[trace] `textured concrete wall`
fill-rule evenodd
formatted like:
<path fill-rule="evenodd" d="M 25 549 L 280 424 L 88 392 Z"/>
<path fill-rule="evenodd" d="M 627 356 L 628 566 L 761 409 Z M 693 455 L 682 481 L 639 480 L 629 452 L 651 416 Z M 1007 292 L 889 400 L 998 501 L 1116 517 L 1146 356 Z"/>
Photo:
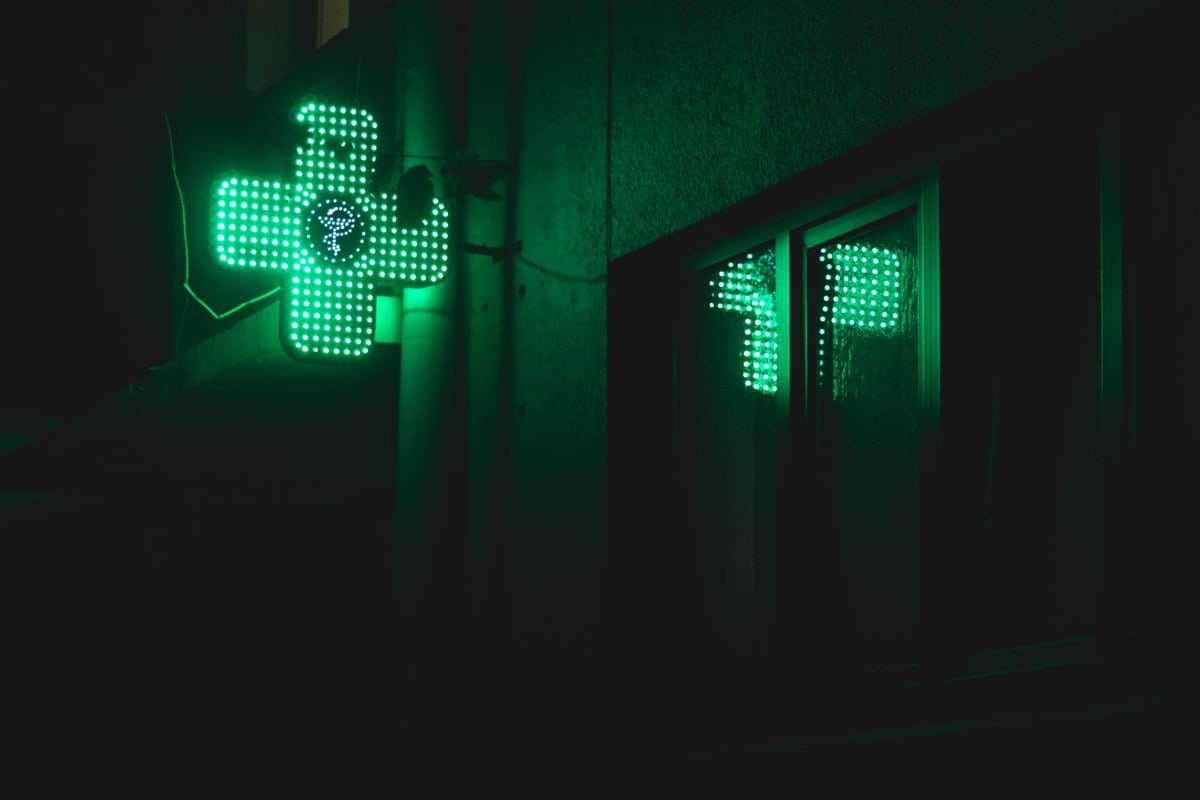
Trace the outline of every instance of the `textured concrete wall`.
<path fill-rule="evenodd" d="M 510 388 L 511 317 L 510 282 L 507 266 L 486 255 L 467 255 L 463 257 L 467 322 L 468 403 L 467 440 L 468 522 L 468 612 L 475 625 L 495 625 L 498 610 L 494 596 L 502 549 L 505 545 L 503 518 L 507 516 L 508 448 L 512 420 Z M 503 2 L 482 3 L 472 21 L 468 99 L 467 138 L 471 149 L 485 158 L 508 162 L 510 155 L 514 20 Z M 509 201 L 514 198 L 514 182 L 505 179 L 493 188 L 505 198 L 494 202 L 469 197 L 466 203 L 466 241 L 485 247 L 503 246 Z"/>
<path fill-rule="evenodd" d="M 943 0 L 761 0 L 751 3 L 613 0 L 613 257 L 623 255 L 935 110 L 1004 77 L 1032 67 L 1064 49 L 1164 4 L 1153 0 L 1037 0 L 978 2 Z"/>
<path fill-rule="evenodd" d="M 524 247 L 513 268 L 511 386 L 511 480 L 507 500 L 511 539 L 506 545 L 510 567 L 507 576 L 508 625 L 514 640 L 535 651 L 583 654 L 595 648 L 601 623 L 606 495 L 606 252 L 607 18 L 603 3 L 574 4 L 531 1 L 525 22 L 517 152 L 519 172 L 514 236 Z"/>

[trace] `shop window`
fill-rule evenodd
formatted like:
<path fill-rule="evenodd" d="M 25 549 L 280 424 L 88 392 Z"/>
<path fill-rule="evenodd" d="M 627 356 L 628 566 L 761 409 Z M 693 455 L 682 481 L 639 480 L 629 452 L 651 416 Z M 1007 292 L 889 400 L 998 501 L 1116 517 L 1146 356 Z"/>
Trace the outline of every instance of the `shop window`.
<path fill-rule="evenodd" d="M 945 514 L 924 565 L 935 585 L 927 600 L 941 616 L 942 636 L 981 649 L 1095 632 L 1100 621 L 1103 446 L 1101 415 L 1101 308 L 1099 127 L 1093 119 L 1048 120 L 947 162 L 942 166 L 942 448 L 946 466 L 941 506 Z"/>
<path fill-rule="evenodd" d="M 801 456 L 808 463 L 805 519 L 813 522 L 806 535 L 827 538 L 824 577 L 825 612 L 840 642 L 836 659 L 850 669 L 893 666 L 915 660 L 918 625 L 918 540 L 922 461 L 922 402 L 927 402 L 928 388 L 923 386 L 923 345 L 937 337 L 936 304 L 922 316 L 922 302 L 931 302 L 926 284 L 936 280 L 936 248 L 926 247 L 921 225 L 936 225 L 934 180 L 911 187 L 802 231 L 805 271 L 806 358 L 809 378 L 806 408 L 809 451 Z"/>
<path fill-rule="evenodd" d="M 1118 461 L 1107 433 L 1110 395 L 1121 401 L 1120 346 L 1120 254 L 1101 257 L 1101 209 L 1119 238 L 1121 221 L 1112 213 L 1112 181 L 1102 182 L 1101 124 L 1093 113 L 1046 113 L 873 178 L 869 185 L 836 182 L 765 224 L 736 208 L 713 223 L 735 232 L 725 244 L 708 241 L 682 257 L 674 242 L 633 255 L 614 267 L 610 290 L 610 398 L 614 515 L 653 521 L 662 533 L 652 537 L 614 534 L 615 562 L 628 565 L 630 618 L 661 608 L 647 641 L 667 629 L 743 651 L 766 629 L 770 650 L 804 669 L 816 662 L 847 673 L 934 662 L 966 667 L 971 652 L 1093 633 L 1102 628 L 1105 510 L 1121 487 L 1105 469 Z M 1161 379 L 1154 402 L 1180 404 Z M 652 298 L 673 296 L 673 314 L 663 314 Z"/>
<path fill-rule="evenodd" d="M 675 362 L 675 461 L 678 471 L 676 517 L 688 567 L 689 623 L 697 636 L 735 651 L 746 649 L 754 627 L 753 614 L 769 581 L 763 537 L 774 530 L 776 425 L 780 411 L 780 372 L 777 300 L 779 265 L 787 262 L 773 238 L 709 264 L 702 263 L 683 280 L 678 296 Z"/>

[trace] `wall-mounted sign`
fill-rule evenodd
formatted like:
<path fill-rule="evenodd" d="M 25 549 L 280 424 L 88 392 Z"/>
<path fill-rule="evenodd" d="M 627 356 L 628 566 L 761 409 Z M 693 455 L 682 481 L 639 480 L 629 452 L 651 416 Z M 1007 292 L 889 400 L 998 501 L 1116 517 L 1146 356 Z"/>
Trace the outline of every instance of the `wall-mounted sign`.
<path fill-rule="evenodd" d="M 306 145 L 298 148 L 294 183 L 262 178 L 229 177 L 217 182 L 212 228 L 214 249 L 221 264 L 234 268 L 277 270 L 282 273 L 281 341 L 289 354 L 306 361 L 356 359 L 366 356 L 375 340 L 376 287 L 381 284 L 415 287 L 428 286 L 443 280 L 448 266 L 449 232 L 448 212 L 443 203 L 434 197 L 428 214 L 413 228 L 401 228 L 397 221 L 397 196 L 369 191 L 377 160 L 378 126 L 370 112 L 356 108 L 311 102 L 298 109 L 295 121 L 308 127 Z"/>

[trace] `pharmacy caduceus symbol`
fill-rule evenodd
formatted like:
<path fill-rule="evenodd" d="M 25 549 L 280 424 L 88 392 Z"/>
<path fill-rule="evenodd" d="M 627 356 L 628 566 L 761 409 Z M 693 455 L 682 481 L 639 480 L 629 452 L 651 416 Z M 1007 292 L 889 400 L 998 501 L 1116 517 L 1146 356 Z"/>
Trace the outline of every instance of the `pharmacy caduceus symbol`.
<path fill-rule="evenodd" d="M 342 248 L 339 240 L 343 237 L 351 235 L 357 226 L 357 220 L 343 209 L 334 207 L 329 209 L 322 215 L 318 217 L 319 222 L 328 231 L 322 240 L 326 249 L 335 257 L 341 254 Z"/>
<path fill-rule="evenodd" d="M 448 261 L 449 215 L 443 203 L 434 197 L 427 215 L 413 228 L 399 226 L 396 195 L 369 191 L 378 155 L 378 125 L 371 114 L 361 109 L 309 101 L 294 114 L 297 122 L 307 126 L 306 145 L 298 148 L 294 183 L 258 178 L 228 177 L 217 182 L 212 231 L 216 257 L 225 267 L 279 270 L 283 278 L 283 303 L 280 316 L 282 345 L 291 355 L 306 361 L 357 359 L 366 355 L 374 343 L 376 287 L 381 284 L 416 287 L 433 285 L 445 277 Z"/>

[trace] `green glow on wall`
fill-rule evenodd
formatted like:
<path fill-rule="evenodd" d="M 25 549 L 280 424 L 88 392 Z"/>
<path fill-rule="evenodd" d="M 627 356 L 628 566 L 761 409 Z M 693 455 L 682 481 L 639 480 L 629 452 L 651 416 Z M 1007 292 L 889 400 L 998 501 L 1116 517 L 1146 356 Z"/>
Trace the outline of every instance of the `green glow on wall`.
<path fill-rule="evenodd" d="M 773 251 L 756 258 L 749 253 L 741 263 L 729 262 L 726 270 L 718 272 L 717 279 L 709 282 L 712 289 L 710 307 L 744 315 L 744 333 L 742 357 L 743 380 L 746 387 L 768 395 L 776 394 L 778 386 L 778 356 L 775 284 L 775 261 Z"/>
<path fill-rule="evenodd" d="M 297 110 L 295 121 L 307 127 L 306 145 L 297 149 L 295 183 L 232 176 L 217 182 L 212 229 L 213 243 L 219 262 L 228 267 L 286 271 L 281 318 L 283 346 L 301 360 L 356 359 L 366 355 L 374 342 L 376 286 L 383 283 L 417 288 L 441 282 L 448 268 L 449 232 L 448 209 L 435 197 L 428 215 L 414 228 L 400 228 L 396 220 L 397 199 L 394 194 L 370 192 L 368 188 L 377 163 L 378 125 L 369 111 L 311 101 Z"/>
<path fill-rule="evenodd" d="M 838 244 L 831 247 L 821 247 L 818 259 L 825 267 L 823 279 L 817 341 L 818 375 L 823 377 L 833 328 L 857 334 L 891 336 L 900 331 L 907 321 L 911 289 L 903 274 L 900 252 L 867 244 Z"/>

